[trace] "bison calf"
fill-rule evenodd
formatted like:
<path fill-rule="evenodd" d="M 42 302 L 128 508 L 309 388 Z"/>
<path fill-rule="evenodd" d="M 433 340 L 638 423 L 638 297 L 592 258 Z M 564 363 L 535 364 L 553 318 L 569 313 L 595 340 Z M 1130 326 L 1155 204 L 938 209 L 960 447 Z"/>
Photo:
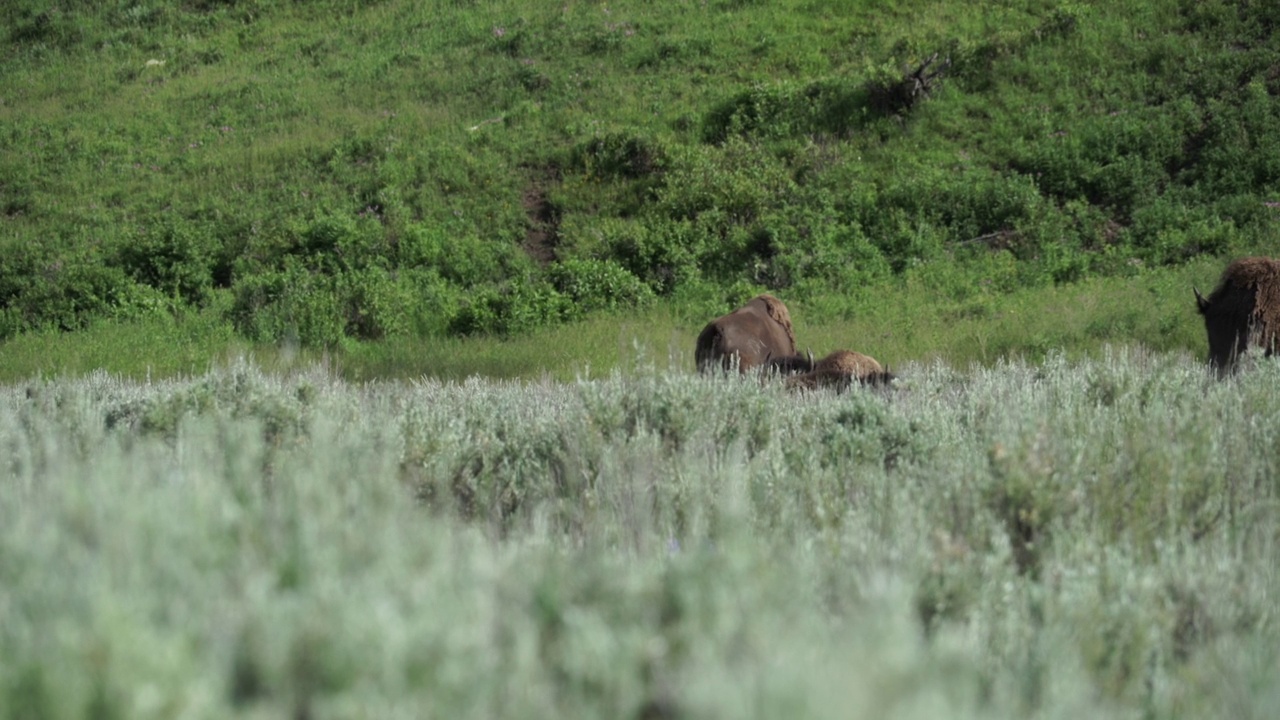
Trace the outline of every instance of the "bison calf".
<path fill-rule="evenodd" d="M 842 392 L 850 387 L 855 380 L 864 385 L 882 385 L 891 383 L 896 377 L 887 371 L 872 357 L 849 350 L 839 350 L 831 353 L 815 363 L 810 371 L 788 379 L 787 387 L 793 389 L 835 388 L 838 392 Z"/>

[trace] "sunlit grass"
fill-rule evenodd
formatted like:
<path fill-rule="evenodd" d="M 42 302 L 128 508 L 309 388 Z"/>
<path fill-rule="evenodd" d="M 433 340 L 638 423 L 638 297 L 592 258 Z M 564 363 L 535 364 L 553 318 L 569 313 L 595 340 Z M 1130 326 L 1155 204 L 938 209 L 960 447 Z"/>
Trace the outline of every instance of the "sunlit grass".
<path fill-rule="evenodd" d="M 174 321 L 104 322 L 80 333 L 47 332 L 22 335 L 0 346 L 0 379 L 12 381 L 35 376 L 83 375 L 99 369 L 137 379 L 197 374 L 240 357 L 252 357 L 267 368 L 280 370 L 322 362 L 349 379 L 434 377 L 459 380 L 474 375 L 501 378 L 552 378 L 565 381 L 581 377 L 600 377 L 648 362 L 664 369 L 692 370 L 694 339 L 708 320 L 732 307 L 693 312 L 686 307 L 660 306 L 591 318 L 509 337 L 425 338 L 408 336 L 322 349 L 248 343 L 238 337 L 215 308 Z M 988 365 L 1013 357 L 1037 361 L 1056 351 L 1074 358 L 1097 353 L 1107 344 L 1138 343 L 1152 350 L 1205 355 L 1203 322 L 1195 312 L 1190 287 L 1211 288 L 1216 282 L 1220 261 L 1205 259 L 1180 268 L 1151 271 L 1132 278 L 1102 278 L 1061 286 L 951 299 L 930 282 L 895 282 L 856 297 L 821 296 L 795 300 L 779 292 L 790 308 L 800 350 L 820 356 L 837 349 L 855 349 L 894 367 L 911 362 L 941 361 L 955 366 Z"/>

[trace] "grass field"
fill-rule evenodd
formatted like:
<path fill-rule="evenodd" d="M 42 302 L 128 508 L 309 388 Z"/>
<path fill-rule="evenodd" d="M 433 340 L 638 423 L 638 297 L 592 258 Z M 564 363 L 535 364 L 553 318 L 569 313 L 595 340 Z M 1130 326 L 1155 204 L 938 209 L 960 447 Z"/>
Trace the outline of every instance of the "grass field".
<path fill-rule="evenodd" d="M 1230 256 L 1280 253 L 1280 38 L 1269 6 L 1247 0 L 1098 2 L 926 0 L 615 2 L 292 0 L 16 0 L 0 4 L 0 718 L 993 718 L 1272 718 L 1280 704 L 1280 368 L 1255 359 L 1226 381 L 1210 378 L 1191 286 L 1209 291 Z M 802 350 L 862 350 L 900 376 L 894 389 L 792 396 L 775 384 L 692 375 L 693 339 L 706 321 L 767 290 L 789 304 Z"/>
<path fill-rule="evenodd" d="M 627 312 L 597 313 L 579 321 L 508 337 L 403 337 L 374 342 L 348 342 L 324 350 L 282 343 L 252 343 L 236 335 L 215 310 L 140 321 L 103 321 L 75 334 L 56 331 L 23 334 L 0 345 L 0 381 L 17 382 L 36 377 L 80 376 L 99 370 L 137 380 L 195 376 L 246 356 L 267 370 L 284 371 L 320 363 L 349 380 L 434 378 L 460 380 L 473 375 L 501 378 L 572 380 L 581 376 L 604 377 L 616 370 L 630 370 L 639 361 L 676 369 L 692 370 L 694 339 L 706 321 L 732 308 L 713 299 L 687 305 L 667 304 Z M 1074 357 L 1097 353 L 1107 344 L 1137 343 L 1156 351 L 1190 352 L 1202 358 L 1207 350 L 1202 319 L 1196 313 L 1191 288 L 1212 289 L 1221 270 L 1221 261 L 1203 257 L 1184 266 L 1144 271 L 1131 277 L 1096 278 L 1055 287 L 1002 292 L 946 286 L 946 275 L 913 275 L 901 282 L 886 282 L 855 296 L 784 297 L 790 307 L 800 345 L 819 355 L 838 348 L 858 349 L 892 365 L 940 361 L 959 367 L 1017 358 L 1036 361 L 1055 351 Z"/>
<path fill-rule="evenodd" d="M 242 363 L 186 379 L 138 383 L 99 372 L 77 379 L 31 380 L 0 391 L 0 441 L 7 457 L 0 486 L 0 716 L 17 718 L 708 717 L 1268 717 L 1280 699 L 1275 595 L 1280 589 L 1280 371 L 1265 361 L 1222 383 L 1186 354 L 1110 348 L 1076 362 L 1052 352 L 1042 363 L 1002 362 L 963 370 L 941 363 L 904 363 L 894 390 L 800 395 L 750 381 L 708 379 L 637 363 L 628 372 L 594 380 L 348 382 L 320 369 L 271 375 Z"/>

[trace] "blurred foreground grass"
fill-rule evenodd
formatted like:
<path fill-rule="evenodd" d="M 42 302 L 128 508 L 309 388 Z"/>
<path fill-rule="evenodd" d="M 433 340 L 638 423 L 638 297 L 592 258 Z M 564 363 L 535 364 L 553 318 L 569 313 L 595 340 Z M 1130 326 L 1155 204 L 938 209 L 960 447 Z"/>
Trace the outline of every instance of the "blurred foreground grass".
<path fill-rule="evenodd" d="M 702 378 L 645 364 L 594 380 L 348 382 L 321 368 L 270 374 L 243 362 L 186 379 L 136 383 L 98 371 L 80 379 L 33 379 L 0 391 L 0 717 L 662 717 L 1265 717 L 1280 703 L 1280 642 L 1275 621 L 1280 513 L 1280 369 L 1264 361 L 1229 382 L 1214 382 L 1189 354 L 1108 348 L 1078 362 L 1052 352 L 1043 363 L 1003 362 L 961 370 L 942 363 L 903 363 L 896 390 L 794 396 L 748 380 Z"/>

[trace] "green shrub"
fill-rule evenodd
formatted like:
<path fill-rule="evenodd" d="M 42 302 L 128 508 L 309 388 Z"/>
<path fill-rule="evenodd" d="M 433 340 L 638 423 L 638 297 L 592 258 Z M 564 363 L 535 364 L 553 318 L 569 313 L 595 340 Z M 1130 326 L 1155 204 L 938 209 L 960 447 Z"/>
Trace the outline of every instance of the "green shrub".
<path fill-rule="evenodd" d="M 699 279 L 701 275 L 699 259 L 706 241 L 690 221 L 654 220 L 644 223 L 627 224 L 611 229 L 605 239 L 611 255 L 618 259 L 619 263 L 634 275 L 642 279 L 659 293 L 668 294 Z"/>
<path fill-rule="evenodd" d="M 743 224 L 752 221 L 766 208 L 785 204 L 797 190 L 788 168 L 765 147 L 745 140 L 734 139 L 717 148 L 689 148 L 673 155 L 669 170 L 664 177 L 663 185 L 656 193 L 656 201 L 652 210 L 668 218 L 679 220 L 696 220 L 701 214 L 712 211 L 720 213 L 728 223 Z"/>
<path fill-rule="evenodd" d="M 299 233 L 292 254 L 305 258 L 310 268 L 333 275 L 344 271 L 391 267 L 395 258 L 383 228 L 374 218 L 343 213 L 326 213 L 309 222 Z"/>
<path fill-rule="evenodd" d="M 524 332 L 536 327 L 557 324 L 573 314 L 571 301 L 544 280 L 529 278 L 522 280 L 514 280 L 502 286 L 473 290 L 468 301 L 459 310 L 450 323 L 450 332 L 461 335 L 482 334 L 508 334 Z"/>
<path fill-rule="evenodd" d="M 164 219 L 135 233 L 126 234 L 120 242 L 117 263 L 137 282 L 155 289 L 164 294 L 196 306 L 203 305 L 214 285 L 214 263 L 220 252 L 220 245 L 205 226 L 179 219 Z"/>
<path fill-rule="evenodd" d="M 443 279 L 434 268 L 415 268 L 399 272 L 400 281 L 407 291 L 406 307 L 412 332 L 420 336 L 441 337 L 448 335 L 453 322 L 468 295 L 466 290 Z"/>
<path fill-rule="evenodd" d="M 1170 193 L 1135 211 L 1132 225 L 1127 232 L 1136 255 L 1152 265 L 1166 265 L 1180 263 L 1200 254 L 1217 254 L 1226 251 L 1239 236 L 1239 229 L 1231 220 L 1210 212 L 1205 208 L 1179 201 L 1178 194 Z"/>
<path fill-rule="evenodd" d="M 625 244 L 614 251 L 631 271 L 668 293 L 675 284 L 703 273 L 716 280 L 729 280 L 742 275 L 754 262 L 759 253 L 759 221 L 773 209 L 787 206 L 799 190 L 786 166 L 763 147 L 735 138 L 720 148 L 696 148 L 674 156 L 651 205 L 646 210 L 645 229 L 622 239 Z"/>
<path fill-rule="evenodd" d="M 837 79 L 824 79 L 797 86 L 788 84 L 769 85 L 757 84 L 722 101 L 710 110 L 703 121 L 703 140 L 713 143 L 723 143 L 735 136 L 749 136 L 767 139 L 784 139 L 819 132 L 843 136 L 862 123 L 870 111 L 868 91 L 861 86 Z"/>
<path fill-rule="evenodd" d="M 1196 145 L 1191 136 L 1203 120 L 1195 108 L 1179 102 L 1168 105 L 1113 111 L 1058 130 L 1048 137 L 1037 139 L 1013 162 L 1016 168 L 1035 179 L 1036 184 L 1044 193 L 1063 200 L 1083 200 L 1109 209 L 1122 218 L 1127 218 L 1172 181 L 1171 172 L 1195 159 L 1186 157 L 1186 149 Z"/>
<path fill-rule="evenodd" d="M 307 346 L 323 347 L 336 345 L 344 335 L 347 319 L 342 309 L 332 277 L 313 273 L 296 260 L 286 262 L 284 269 L 266 272 L 241 279 L 234 288 L 234 302 L 230 314 L 236 328 L 248 338 L 262 342 L 291 341 Z"/>
<path fill-rule="evenodd" d="M 589 259 L 569 259 L 553 264 L 549 269 L 549 279 L 554 288 L 570 301 L 572 310 L 575 314 L 588 313 L 598 310 L 633 309 L 645 306 L 653 299 L 653 291 L 633 274 L 613 261 Z"/>
<path fill-rule="evenodd" d="M 824 204 L 803 203 L 768 211 L 753 228 L 748 246 L 754 257 L 752 279 L 759 285 L 775 290 L 793 287 L 820 288 L 838 291 L 855 290 L 888 277 L 892 269 L 881 250 L 864 234 L 859 224 L 842 220 L 835 209 Z"/>
<path fill-rule="evenodd" d="M 923 169 L 903 181 L 885 183 L 870 203 L 853 207 L 853 218 L 861 224 L 891 258 L 897 259 L 905 253 L 895 251 L 895 247 L 909 248 L 910 240 L 896 236 L 905 230 L 908 236 L 916 233 L 915 228 L 925 224 L 938 229 L 950 242 L 967 242 L 993 233 L 1016 230 L 1030 223 L 1044 203 L 1033 182 L 1025 176 L 1014 173 L 1002 174 L 982 170 L 954 173 L 932 172 Z"/>
<path fill-rule="evenodd" d="M 380 268 L 372 267 L 329 276 L 311 272 L 293 261 L 284 270 L 251 276 L 237 284 L 230 314 L 238 330 L 252 339 L 264 342 L 295 341 L 305 346 L 332 347 L 344 338 L 375 340 L 408 333 L 414 310 L 414 297 L 411 284 Z"/>
<path fill-rule="evenodd" d="M 43 3 L 26 1 L 10 4 L 4 14 L 8 21 L 8 41 L 17 45 L 47 45 L 60 48 L 67 48 L 77 44 L 83 39 L 83 33 L 74 12 L 67 12 Z"/>
<path fill-rule="evenodd" d="M 407 334 L 409 328 L 409 320 L 416 300 L 409 285 L 388 271 L 375 267 L 336 275 L 334 291 L 338 294 L 345 321 L 343 330 L 346 337 L 362 340 L 375 340 Z"/>
<path fill-rule="evenodd" d="M 512 253 L 499 244 L 485 241 L 474 235 L 462 234 L 451 228 L 416 224 L 410 226 L 398 240 L 396 257 L 401 268 L 432 268 L 443 278 L 463 287 L 468 287 L 501 281 L 507 277 L 516 263 Z"/>
<path fill-rule="evenodd" d="M 637 133 L 625 132 L 615 132 L 595 136 L 576 147 L 572 155 L 573 165 L 589 176 L 626 178 L 631 179 L 641 178 L 664 171 L 667 163 L 666 151 L 660 143 Z"/>
<path fill-rule="evenodd" d="M 70 330 L 83 328 L 94 319 L 134 310 L 139 294 L 133 281 L 119 268 L 105 263 L 95 248 L 87 246 L 76 251 L 60 252 L 54 247 L 22 244 L 16 247 L 12 246 L 0 258 L 0 309 L 3 313 L 0 332 L 11 334 L 24 331 L 51 328 Z"/>

